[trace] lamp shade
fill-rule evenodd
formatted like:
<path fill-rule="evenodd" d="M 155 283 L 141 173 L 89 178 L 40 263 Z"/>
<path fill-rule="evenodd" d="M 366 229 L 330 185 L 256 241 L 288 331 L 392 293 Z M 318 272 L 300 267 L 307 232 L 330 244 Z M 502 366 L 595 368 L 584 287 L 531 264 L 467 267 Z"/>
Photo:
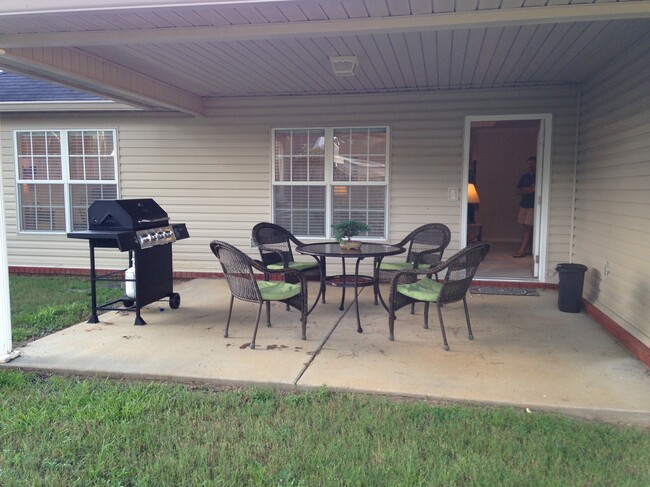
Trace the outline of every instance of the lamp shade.
<path fill-rule="evenodd" d="M 470 203 L 480 203 L 480 201 L 478 193 L 474 184 L 472 183 L 468 183 L 468 197 L 467 202 Z"/>

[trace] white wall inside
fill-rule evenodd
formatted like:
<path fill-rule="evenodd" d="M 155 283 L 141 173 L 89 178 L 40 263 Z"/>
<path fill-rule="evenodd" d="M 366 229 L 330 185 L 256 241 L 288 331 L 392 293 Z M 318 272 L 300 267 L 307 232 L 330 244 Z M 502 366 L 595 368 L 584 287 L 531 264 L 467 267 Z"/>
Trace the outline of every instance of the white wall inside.
<path fill-rule="evenodd" d="M 485 122 L 476 122 L 472 129 L 470 154 L 476 162 L 476 186 L 481 201 L 475 216 L 476 223 L 483 224 L 483 239 L 494 242 L 509 242 L 518 241 L 521 236 L 521 227 L 516 223 L 520 196 L 516 194 L 516 186 L 520 176 L 527 170 L 526 159 L 536 153 L 537 137 L 539 126 L 539 121 L 496 121 L 491 127 Z"/>

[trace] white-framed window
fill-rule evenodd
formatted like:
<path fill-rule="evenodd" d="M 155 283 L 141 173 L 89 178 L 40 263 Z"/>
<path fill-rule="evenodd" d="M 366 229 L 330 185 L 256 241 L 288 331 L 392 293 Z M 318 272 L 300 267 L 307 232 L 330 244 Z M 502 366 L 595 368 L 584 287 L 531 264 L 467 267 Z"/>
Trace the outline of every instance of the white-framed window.
<path fill-rule="evenodd" d="M 389 179 L 389 127 L 332 127 L 326 128 L 290 128 L 273 130 L 273 221 L 300 237 L 332 238 L 331 224 L 350 219 L 367 223 L 371 230 L 364 237 L 385 239 L 387 234 L 387 206 Z"/>
<path fill-rule="evenodd" d="M 111 129 L 82 129 L 78 130 L 15 130 L 14 137 L 19 224 L 19 230 L 23 232 L 62 232 L 87 229 L 87 209 L 95 199 L 117 199 L 118 189 L 116 131 Z"/>

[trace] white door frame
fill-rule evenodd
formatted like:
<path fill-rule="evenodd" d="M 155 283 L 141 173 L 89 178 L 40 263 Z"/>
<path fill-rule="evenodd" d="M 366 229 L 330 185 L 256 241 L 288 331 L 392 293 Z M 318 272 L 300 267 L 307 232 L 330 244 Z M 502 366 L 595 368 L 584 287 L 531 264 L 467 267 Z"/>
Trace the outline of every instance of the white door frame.
<path fill-rule="evenodd" d="M 461 208 L 467 208 L 467 187 L 469 172 L 470 142 L 471 123 L 478 121 L 536 120 L 541 120 L 544 124 L 544 140 L 542 146 L 542 154 L 538 154 L 537 169 L 537 174 L 542 176 L 540 181 L 539 176 L 536 180 L 536 199 L 534 248 L 537 272 L 535 276 L 541 282 L 546 282 L 547 249 L 548 241 L 548 223 L 550 184 L 551 149 L 552 135 L 552 113 L 533 114 L 479 115 L 465 117 L 464 133 L 461 196 Z M 466 246 L 467 236 L 467 211 L 461 211 L 460 240 L 462 246 Z"/>

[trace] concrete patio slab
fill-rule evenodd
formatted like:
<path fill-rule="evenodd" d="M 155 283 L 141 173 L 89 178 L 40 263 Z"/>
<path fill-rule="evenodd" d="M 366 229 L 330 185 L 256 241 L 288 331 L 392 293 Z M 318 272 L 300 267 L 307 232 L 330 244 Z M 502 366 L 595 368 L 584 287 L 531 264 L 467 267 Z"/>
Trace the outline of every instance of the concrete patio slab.
<path fill-rule="evenodd" d="M 650 370 L 621 346 L 585 313 L 563 313 L 557 310 L 557 291 L 539 290 L 539 297 L 467 295 L 475 340 L 468 339 L 462 303 L 446 306 L 443 311 L 450 349 L 444 352 L 436 310 L 430 310 L 429 329 L 423 329 L 423 306 L 418 306 L 414 316 L 407 307 L 397 312 L 394 342 L 388 341 L 387 315 L 382 308 L 371 306 L 369 293 L 362 298 L 364 334 L 356 334 L 356 321 L 352 312 L 346 315 L 302 378 L 299 384 L 315 386 L 319 384 L 353 390 L 527 407 L 533 410 L 560 410 L 566 413 L 602 420 L 614 417 L 650 423 Z"/>
<path fill-rule="evenodd" d="M 132 377 L 226 384 L 266 384 L 276 387 L 328 387 L 345 390 L 443 400 L 495 404 L 565 413 L 591 419 L 650 425 L 650 370 L 607 334 L 595 321 L 585 314 L 561 313 L 557 308 L 557 291 L 540 290 L 537 297 L 468 295 L 475 340 L 469 341 L 461 304 L 446 306 L 443 312 L 451 351 L 444 352 L 435 308 L 430 314 L 430 329 L 422 329 L 422 305 L 413 316 L 406 307 L 398 312 L 394 343 L 388 340 L 387 314 L 381 306 L 374 306 L 370 289 L 359 296 L 364 333 L 357 334 L 354 310 L 339 311 L 340 297 L 338 290 L 328 289 L 328 303 L 318 305 L 308 319 L 307 340 L 300 340 L 299 314 L 277 303 L 272 307 L 272 328 L 261 323 L 255 351 L 249 348 L 258 306 L 236 300 L 229 338 L 223 338 L 230 295 L 225 281 L 197 279 L 179 284 L 176 289 L 182 296 L 181 308 L 172 311 L 162 302 L 142 310 L 147 326 L 133 326 L 133 314 L 111 312 L 101 315 L 99 324 L 81 323 L 28 344 L 22 351 L 23 355 L 3 367 L 116 377 Z"/>
<path fill-rule="evenodd" d="M 94 324 L 81 323 L 28 344 L 22 351 L 23 356 L 8 365 L 64 372 L 74 372 L 113 376 L 134 376 L 194 381 L 265 383 L 292 385 L 330 330 L 332 324 L 316 319 L 310 320 L 307 341 L 301 340 L 299 315 L 296 311 L 286 312 L 283 305 L 274 304 L 271 315 L 273 325 L 270 329 L 261 321 L 256 350 L 249 349 L 257 310 L 257 305 L 235 301 L 229 339 L 223 337 L 230 295 L 225 280 L 192 280 L 175 287 L 182 300 L 180 309 L 172 310 L 163 302 L 142 309 L 142 317 L 148 324 L 144 326 L 133 326 L 134 313 L 110 312 L 100 315 L 100 323 Z"/>

